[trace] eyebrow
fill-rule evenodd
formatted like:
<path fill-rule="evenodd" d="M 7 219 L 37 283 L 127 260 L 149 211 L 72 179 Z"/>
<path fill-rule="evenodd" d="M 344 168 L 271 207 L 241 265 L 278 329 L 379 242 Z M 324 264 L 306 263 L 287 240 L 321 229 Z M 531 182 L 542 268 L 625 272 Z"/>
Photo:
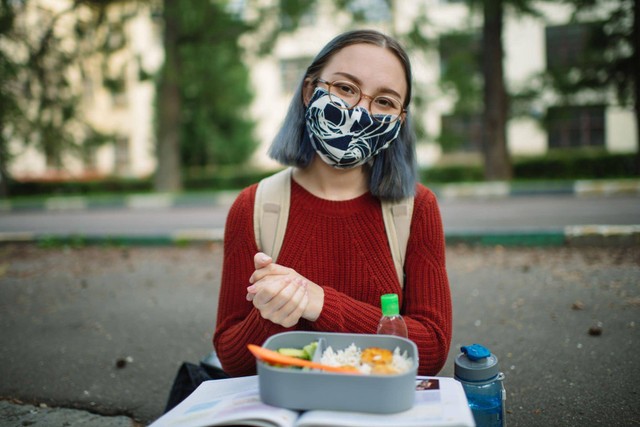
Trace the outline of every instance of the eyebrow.
<path fill-rule="evenodd" d="M 353 75 L 349 73 L 343 72 L 337 72 L 333 74 L 339 75 L 345 77 L 350 80 L 354 81 L 356 83 L 360 86 L 362 85 L 362 81 L 360 79 Z M 383 87 L 377 92 L 380 93 L 386 93 L 394 95 L 398 100 L 402 101 L 402 97 L 399 93 L 392 89 L 387 87 Z"/>

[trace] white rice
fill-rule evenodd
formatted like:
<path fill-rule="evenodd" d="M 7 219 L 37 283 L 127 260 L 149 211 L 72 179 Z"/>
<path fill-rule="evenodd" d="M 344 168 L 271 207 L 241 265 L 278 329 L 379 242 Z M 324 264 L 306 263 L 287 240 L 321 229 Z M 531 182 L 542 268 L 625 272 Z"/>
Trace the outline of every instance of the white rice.
<path fill-rule="evenodd" d="M 371 373 L 371 366 L 365 363 L 361 363 L 361 350 L 353 342 L 350 346 L 343 350 L 334 351 L 330 345 L 323 353 L 321 359 L 321 363 L 332 366 L 351 366 L 355 367 L 361 372 L 365 374 Z M 398 373 L 403 373 L 409 371 L 413 365 L 413 360 L 408 355 L 406 351 L 401 353 L 400 348 L 396 347 L 393 353 L 392 361 L 390 366 L 395 369 Z"/>

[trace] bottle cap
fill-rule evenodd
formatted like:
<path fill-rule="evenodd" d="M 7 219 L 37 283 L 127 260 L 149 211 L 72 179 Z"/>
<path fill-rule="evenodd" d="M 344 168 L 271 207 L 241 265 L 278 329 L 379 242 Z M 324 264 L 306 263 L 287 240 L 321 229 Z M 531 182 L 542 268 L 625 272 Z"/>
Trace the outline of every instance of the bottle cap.
<path fill-rule="evenodd" d="M 385 294 L 381 296 L 381 302 L 382 314 L 385 316 L 392 316 L 399 315 L 399 309 L 398 294 Z"/>
<path fill-rule="evenodd" d="M 461 353 L 455 357 L 454 375 L 458 380 L 479 382 L 489 380 L 499 374 L 498 358 L 494 355 L 486 348 L 479 344 L 471 344 L 473 345 L 461 347 Z"/>

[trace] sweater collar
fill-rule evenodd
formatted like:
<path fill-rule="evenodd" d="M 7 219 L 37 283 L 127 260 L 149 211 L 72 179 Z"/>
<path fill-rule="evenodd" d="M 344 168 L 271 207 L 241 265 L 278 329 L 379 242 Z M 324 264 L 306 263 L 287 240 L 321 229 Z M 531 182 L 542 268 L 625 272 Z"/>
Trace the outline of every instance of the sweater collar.
<path fill-rule="evenodd" d="M 352 199 L 341 201 L 337 201 L 320 198 L 312 194 L 292 179 L 291 187 L 292 193 L 292 203 L 299 203 L 305 209 L 330 215 L 349 213 L 355 213 L 373 207 L 379 207 L 379 201 L 368 191 L 362 195 Z"/>

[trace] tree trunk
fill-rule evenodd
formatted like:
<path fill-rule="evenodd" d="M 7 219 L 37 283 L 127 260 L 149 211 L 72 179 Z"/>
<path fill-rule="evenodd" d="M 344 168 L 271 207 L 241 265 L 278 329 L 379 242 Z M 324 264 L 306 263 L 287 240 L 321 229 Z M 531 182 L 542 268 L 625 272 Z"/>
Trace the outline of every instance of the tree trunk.
<path fill-rule="evenodd" d="M 163 20 L 165 24 L 163 41 L 165 54 L 165 60 L 158 92 L 157 157 L 157 166 L 155 176 L 155 190 L 163 192 L 179 191 L 182 187 L 180 164 L 180 135 L 181 113 L 181 98 L 178 80 L 180 67 L 178 48 L 179 22 L 178 0 L 164 0 Z"/>
<path fill-rule="evenodd" d="M 7 198 L 10 196 L 9 183 L 9 175 L 7 172 L 7 165 L 8 151 L 7 147 L 8 143 L 0 134 L 0 199 Z M 0 124 L 0 131 L 2 131 L 2 127 Z"/>
<path fill-rule="evenodd" d="M 502 36 L 503 20 L 503 0 L 484 0 L 484 17 L 482 46 L 484 85 L 484 113 L 483 136 L 484 176 L 488 180 L 508 180 L 512 178 L 512 170 L 508 150 L 506 136 L 506 130 L 508 103 L 504 80 Z"/>
<path fill-rule="evenodd" d="M 640 0 L 635 0 L 633 6 L 633 13 L 634 17 L 633 26 L 632 44 L 633 52 L 633 65 L 634 107 L 636 123 L 637 152 L 635 158 L 635 171 L 637 175 L 640 175 L 640 9 L 639 4 Z"/>

